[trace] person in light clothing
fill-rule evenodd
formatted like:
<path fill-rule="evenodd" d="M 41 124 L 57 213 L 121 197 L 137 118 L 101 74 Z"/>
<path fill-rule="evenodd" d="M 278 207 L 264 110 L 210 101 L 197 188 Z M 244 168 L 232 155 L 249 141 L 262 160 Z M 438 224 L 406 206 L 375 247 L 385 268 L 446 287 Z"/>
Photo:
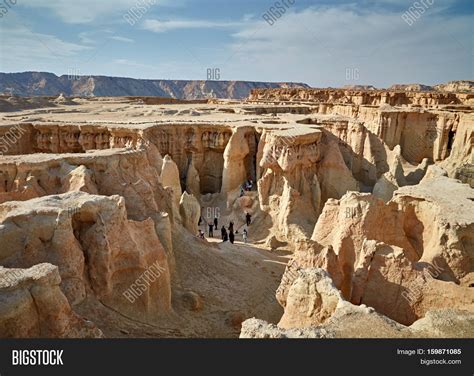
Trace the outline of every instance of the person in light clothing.
<path fill-rule="evenodd" d="M 244 243 L 247 243 L 248 236 L 248 232 L 247 229 L 244 229 L 243 232 L 243 239 Z"/>

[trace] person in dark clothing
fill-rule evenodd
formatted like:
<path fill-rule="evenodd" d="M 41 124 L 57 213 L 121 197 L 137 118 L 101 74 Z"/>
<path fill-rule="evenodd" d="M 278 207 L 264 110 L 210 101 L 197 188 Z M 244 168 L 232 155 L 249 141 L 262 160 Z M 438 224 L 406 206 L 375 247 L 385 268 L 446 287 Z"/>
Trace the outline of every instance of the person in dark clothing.
<path fill-rule="evenodd" d="M 208 223 L 208 227 L 209 237 L 213 237 L 213 232 L 214 224 L 212 223 Z"/>
<path fill-rule="evenodd" d="M 202 222 L 202 212 L 204 208 L 201 208 L 200 214 L 198 222 L 198 226 L 200 226 Z"/>
<path fill-rule="evenodd" d="M 235 233 L 234 232 L 234 224 L 235 223 L 231 222 L 229 224 L 228 230 L 229 228 L 229 232 Z"/>
<path fill-rule="evenodd" d="M 226 230 L 224 226 L 222 226 L 221 230 L 222 238 L 223 242 L 226 242 L 228 239 L 228 235 Z"/>
<path fill-rule="evenodd" d="M 246 222 L 247 226 L 249 226 L 251 222 L 251 216 L 247 211 L 246 216 Z"/>
<path fill-rule="evenodd" d="M 219 217 L 215 216 L 214 221 L 215 230 L 219 229 L 218 228 L 218 218 Z"/>
<path fill-rule="evenodd" d="M 234 244 L 234 233 L 233 231 L 229 231 L 229 239 L 231 244 Z"/>

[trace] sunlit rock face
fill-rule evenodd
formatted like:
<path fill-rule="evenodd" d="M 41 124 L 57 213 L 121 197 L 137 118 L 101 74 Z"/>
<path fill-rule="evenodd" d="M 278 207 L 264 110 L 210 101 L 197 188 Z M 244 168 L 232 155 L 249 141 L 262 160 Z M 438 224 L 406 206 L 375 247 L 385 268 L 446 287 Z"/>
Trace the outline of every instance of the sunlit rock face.
<path fill-rule="evenodd" d="M 0 226 L 4 235 L 0 247 L 0 259 L 3 266 L 11 268 L 28 268 L 40 263 L 47 262 L 57 264 L 61 278 L 60 286 L 71 305 L 79 304 L 90 294 L 96 297 L 104 304 L 131 317 L 148 322 L 170 311 L 170 277 L 166 254 L 155 231 L 153 220 L 149 218 L 143 221 L 128 220 L 124 199 L 119 196 L 96 196 L 83 193 L 69 193 L 62 195 L 50 196 L 22 202 L 10 202 L 0 205 Z M 159 266 L 160 274 L 144 295 L 129 299 L 124 294 L 135 281 L 153 265 Z"/>
<path fill-rule="evenodd" d="M 318 179 L 318 162 L 321 158 L 321 132 L 317 130 L 309 130 L 303 131 L 295 129 L 264 133 L 260 141 L 259 153 L 257 157 L 260 161 L 259 168 L 260 178 L 258 182 L 259 199 L 261 209 L 269 213 L 274 220 L 275 231 L 283 236 L 285 240 L 295 239 L 301 236 L 306 236 L 314 225 L 315 220 L 319 214 L 321 202 L 321 190 Z"/>
<path fill-rule="evenodd" d="M 287 304 L 288 295 L 298 267 L 321 267 L 328 271 L 337 287 L 345 298 L 355 304 L 366 304 L 398 322 L 409 325 L 433 309 L 456 307 L 474 312 L 474 296 L 468 282 L 473 270 L 474 250 L 472 237 L 474 221 L 473 190 L 469 186 L 443 176 L 428 176 L 418 185 L 404 187 L 396 191 L 392 200 L 386 203 L 369 194 L 348 193 L 340 200 L 328 200 L 314 230 L 311 241 L 299 243 L 297 251 L 284 276 L 277 296 L 283 305 Z"/>
<path fill-rule="evenodd" d="M 101 338 L 104 334 L 91 322 L 86 320 L 75 314 L 71 308 L 70 303 L 60 288 L 61 279 L 57 267 L 50 264 L 42 263 L 26 269 L 0 267 L 0 319 L 0 337 L 5 338 L 26 337 L 47 338 Z"/>

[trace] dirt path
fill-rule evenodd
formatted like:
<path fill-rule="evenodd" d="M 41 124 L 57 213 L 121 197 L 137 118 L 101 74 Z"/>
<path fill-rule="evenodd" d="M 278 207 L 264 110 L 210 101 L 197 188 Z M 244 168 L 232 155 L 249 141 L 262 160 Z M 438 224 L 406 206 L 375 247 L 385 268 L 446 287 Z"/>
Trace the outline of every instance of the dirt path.
<path fill-rule="evenodd" d="M 220 239 L 200 240 L 187 233 L 183 233 L 175 237 L 174 246 L 177 268 L 175 275 L 180 277 L 174 281 L 173 300 L 174 315 L 163 319 L 155 326 L 144 324 L 127 318 L 94 300 L 88 299 L 77 308 L 78 312 L 97 324 L 107 337 L 159 337 L 237 338 L 239 334 L 241 322 L 248 318 L 257 317 L 276 324 L 284 312 L 274 297 L 289 257 L 287 253 L 274 253 L 252 244 L 244 244 L 239 241 L 232 245 L 228 242 L 222 243 Z M 198 310 L 190 309 L 189 302 L 185 299 L 190 293 L 198 295 L 202 308 Z"/>
<path fill-rule="evenodd" d="M 190 290 L 202 296 L 203 308 L 200 312 L 191 312 L 178 309 L 179 313 L 193 322 L 193 326 L 199 336 L 211 337 L 218 336 L 233 337 L 239 334 L 241 321 L 251 317 L 259 317 L 275 323 L 279 321 L 283 311 L 275 298 L 275 292 L 278 287 L 288 259 L 286 255 L 273 253 L 250 244 L 244 244 L 239 241 L 234 244 L 228 242 L 222 243 L 220 239 L 212 239 L 208 242 L 198 240 L 193 243 L 188 240 L 187 247 L 175 247 L 178 270 L 183 290 Z"/>

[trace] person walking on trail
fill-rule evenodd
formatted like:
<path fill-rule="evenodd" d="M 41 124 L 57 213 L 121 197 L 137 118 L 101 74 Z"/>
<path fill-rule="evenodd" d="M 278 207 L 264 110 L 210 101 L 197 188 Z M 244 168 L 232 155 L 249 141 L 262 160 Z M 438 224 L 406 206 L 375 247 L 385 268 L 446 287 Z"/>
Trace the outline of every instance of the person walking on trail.
<path fill-rule="evenodd" d="M 217 214 L 214 219 L 214 227 L 216 228 L 214 228 L 217 232 L 218 226 L 218 219 Z"/>
<path fill-rule="evenodd" d="M 221 234 L 223 242 L 225 242 L 229 239 L 228 238 L 227 232 L 224 226 L 222 226 L 221 229 Z"/>
<path fill-rule="evenodd" d="M 228 229 L 230 233 L 231 232 L 234 233 L 234 224 L 235 223 L 231 222 L 230 221 Z"/>
<path fill-rule="evenodd" d="M 213 232 L 214 224 L 212 223 L 208 223 L 208 229 L 209 237 L 215 237 L 213 236 Z"/>
<path fill-rule="evenodd" d="M 231 232 L 229 229 L 229 239 L 231 244 L 234 244 L 234 234 L 233 229 Z"/>
<path fill-rule="evenodd" d="M 222 240 L 224 240 L 224 236 L 228 235 L 227 234 L 224 224 L 221 228 L 221 236 Z"/>
<path fill-rule="evenodd" d="M 251 216 L 247 211 L 246 216 L 246 223 L 248 227 L 251 223 Z"/>
<path fill-rule="evenodd" d="M 243 240 L 246 245 L 248 237 L 248 233 L 247 229 L 244 229 L 243 232 Z"/>

